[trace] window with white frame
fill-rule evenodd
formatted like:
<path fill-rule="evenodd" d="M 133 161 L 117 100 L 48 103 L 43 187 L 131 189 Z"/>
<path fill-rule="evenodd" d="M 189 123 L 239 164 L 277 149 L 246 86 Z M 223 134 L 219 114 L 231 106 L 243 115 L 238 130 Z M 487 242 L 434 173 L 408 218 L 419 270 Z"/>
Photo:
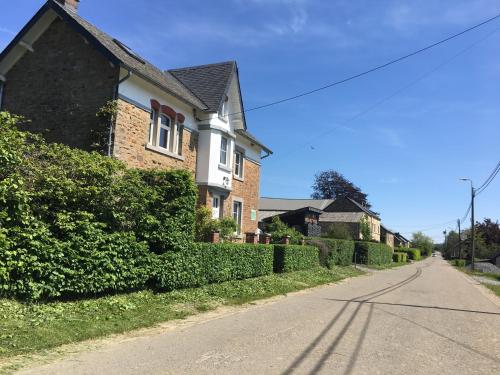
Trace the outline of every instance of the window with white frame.
<path fill-rule="evenodd" d="M 170 117 L 163 113 L 160 114 L 156 109 L 152 109 L 150 115 L 150 125 L 149 129 L 148 142 L 150 145 L 162 148 L 170 152 L 182 155 L 182 143 L 183 125 L 174 122 Z"/>
<path fill-rule="evenodd" d="M 233 218 L 235 221 L 237 225 L 237 229 L 236 233 L 239 234 L 241 234 L 242 214 L 242 202 L 238 201 L 233 201 Z"/>
<path fill-rule="evenodd" d="M 228 140 L 227 138 L 222 136 L 221 138 L 220 157 L 220 164 L 227 165 L 228 160 Z"/>
<path fill-rule="evenodd" d="M 235 176 L 240 177 L 238 178 L 243 178 L 243 153 L 239 151 L 235 151 L 234 158 L 234 172 Z"/>
<path fill-rule="evenodd" d="M 222 104 L 221 110 L 221 114 L 220 114 L 223 119 L 223 120 L 227 121 L 228 119 L 228 98 L 226 95 L 225 99 Z"/>

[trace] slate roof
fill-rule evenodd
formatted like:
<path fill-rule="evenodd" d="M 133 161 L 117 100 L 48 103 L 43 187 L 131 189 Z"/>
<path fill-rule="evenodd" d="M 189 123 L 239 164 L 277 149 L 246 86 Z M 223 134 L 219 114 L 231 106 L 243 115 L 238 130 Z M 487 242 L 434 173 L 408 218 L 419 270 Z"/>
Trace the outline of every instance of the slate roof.
<path fill-rule="evenodd" d="M 310 207 L 315 208 L 320 210 L 324 210 L 329 204 L 333 203 L 334 199 L 325 199 L 321 200 L 309 199 L 296 199 L 274 198 L 262 197 L 259 201 L 259 211 L 291 211 L 296 210 L 301 208 Z"/>
<path fill-rule="evenodd" d="M 376 218 L 380 219 L 379 215 L 356 201 L 355 200 L 348 197 L 345 197 L 354 204 L 364 212 L 369 215 Z"/>
<path fill-rule="evenodd" d="M 225 98 L 233 73 L 236 69 L 236 61 L 228 61 L 219 63 L 175 69 L 168 70 L 167 73 L 172 75 L 188 88 L 197 97 L 203 101 L 209 111 L 217 112 L 222 102 Z"/>
<path fill-rule="evenodd" d="M 359 222 L 364 215 L 364 212 L 324 212 L 320 215 L 319 220 L 321 222 L 350 222 L 355 223 Z"/>
<path fill-rule="evenodd" d="M 395 237 L 399 239 L 400 241 L 409 243 L 410 241 L 407 239 L 402 235 L 398 232 L 396 234 L 395 232 Z"/>
<path fill-rule="evenodd" d="M 381 229 L 385 230 L 386 232 L 391 234 L 395 234 L 395 232 L 394 232 L 383 225 L 382 224 L 380 225 Z"/>

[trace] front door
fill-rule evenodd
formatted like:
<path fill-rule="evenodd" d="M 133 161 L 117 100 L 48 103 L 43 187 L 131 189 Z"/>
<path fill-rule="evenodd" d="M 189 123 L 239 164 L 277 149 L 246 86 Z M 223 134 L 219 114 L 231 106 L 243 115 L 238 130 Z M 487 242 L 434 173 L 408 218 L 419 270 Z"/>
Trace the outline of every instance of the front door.
<path fill-rule="evenodd" d="M 215 219 L 219 219 L 220 217 L 220 196 L 218 195 L 213 195 L 212 202 L 212 218 Z"/>

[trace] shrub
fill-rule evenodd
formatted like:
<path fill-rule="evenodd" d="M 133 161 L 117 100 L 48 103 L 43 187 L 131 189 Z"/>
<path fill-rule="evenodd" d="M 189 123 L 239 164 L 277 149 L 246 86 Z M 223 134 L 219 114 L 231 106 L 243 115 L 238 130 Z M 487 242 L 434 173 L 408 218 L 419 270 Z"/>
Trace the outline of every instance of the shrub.
<path fill-rule="evenodd" d="M 421 259 L 421 253 L 419 249 L 405 249 L 405 251 L 410 259 L 417 261 Z"/>
<path fill-rule="evenodd" d="M 278 216 L 272 217 L 272 222 L 266 226 L 266 232 L 271 234 L 271 239 L 272 243 L 280 243 L 282 239 L 286 236 L 290 236 L 290 244 L 299 244 L 303 237 L 301 233 L 282 222 Z"/>
<path fill-rule="evenodd" d="M 319 266 L 319 253 L 318 248 L 314 246 L 292 245 L 274 245 L 274 271 L 278 273 L 309 269 L 314 267 Z"/>
<path fill-rule="evenodd" d="M 328 226 L 328 230 L 326 234 L 326 238 L 327 237 L 335 239 L 347 240 L 351 240 L 353 239 L 351 231 L 346 223 L 333 223 Z"/>
<path fill-rule="evenodd" d="M 320 264 L 329 268 L 335 265 L 346 266 L 351 265 L 352 263 L 354 251 L 354 241 L 335 239 L 320 238 L 322 239 L 311 239 L 306 242 L 309 244 L 318 247 L 320 251 Z"/>
<path fill-rule="evenodd" d="M 407 254 L 404 252 L 394 252 L 393 255 L 393 261 L 397 263 L 402 263 L 407 262 Z"/>
<path fill-rule="evenodd" d="M 218 219 L 217 227 L 220 232 L 220 238 L 225 241 L 230 240 L 233 236 L 237 229 L 237 225 L 236 221 L 232 218 L 230 217 L 226 217 L 219 220 Z"/>
<path fill-rule="evenodd" d="M 465 267 L 466 265 L 466 260 L 462 259 L 454 259 L 453 261 L 453 265 L 457 267 Z"/>
<path fill-rule="evenodd" d="M 153 285 L 157 288 L 163 290 L 170 290 L 198 286 L 213 283 L 256 277 L 271 274 L 273 270 L 273 247 L 268 245 L 222 243 L 218 244 L 208 243 L 195 243 L 190 251 L 169 252 L 156 257 L 155 264 L 155 272 L 153 278 Z"/>
<path fill-rule="evenodd" d="M 198 242 L 202 242 L 207 241 L 209 236 L 213 231 L 218 230 L 217 221 L 212 218 L 212 210 L 206 206 L 201 206 L 196 209 L 195 217 L 195 240 Z"/>
<path fill-rule="evenodd" d="M 391 263 L 393 251 L 392 248 L 385 244 L 361 241 L 357 241 L 355 244 L 355 249 L 357 256 L 357 262 L 369 265 L 373 264 L 378 265 L 387 264 Z"/>

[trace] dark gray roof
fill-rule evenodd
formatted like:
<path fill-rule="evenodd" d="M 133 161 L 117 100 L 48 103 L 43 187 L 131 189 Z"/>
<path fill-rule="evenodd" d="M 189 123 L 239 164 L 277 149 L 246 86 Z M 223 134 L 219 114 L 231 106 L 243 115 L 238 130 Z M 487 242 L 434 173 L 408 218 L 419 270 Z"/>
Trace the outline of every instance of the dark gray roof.
<path fill-rule="evenodd" d="M 349 222 L 356 223 L 360 221 L 365 214 L 366 213 L 360 212 L 324 212 L 320 215 L 319 222 Z"/>
<path fill-rule="evenodd" d="M 259 210 L 266 211 L 291 211 L 296 210 L 301 208 L 310 207 L 322 210 L 334 201 L 331 199 L 318 200 L 312 199 L 296 199 L 274 198 L 262 197 L 259 201 Z"/>
<path fill-rule="evenodd" d="M 228 61 L 219 63 L 211 64 L 168 70 L 167 73 L 171 74 L 192 92 L 197 97 L 203 101 L 209 111 L 217 112 L 225 97 L 233 74 L 236 69 L 236 65 L 235 61 Z"/>
<path fill-rule="evenodd" d="M 389 229 L 383 225 L 382 224 L 380 225 L 381 229 L 382 229 L 391 234 L 395 234 L 395 232 Z"/>
<path fill-rule="evenodd" d="M 395 235 L 395 237 L 399 239 L 400 241 L 407 242 L 409 243 L 410 241 L 398 232 L 396 232 Z"/>
<path fill-rule="evenodd" d="M 356 201 L 355 200 L 348 197 L 345 197 L 354 204 L 364 212 L 373 217 L 380 219 L 379 215 Z"/>

